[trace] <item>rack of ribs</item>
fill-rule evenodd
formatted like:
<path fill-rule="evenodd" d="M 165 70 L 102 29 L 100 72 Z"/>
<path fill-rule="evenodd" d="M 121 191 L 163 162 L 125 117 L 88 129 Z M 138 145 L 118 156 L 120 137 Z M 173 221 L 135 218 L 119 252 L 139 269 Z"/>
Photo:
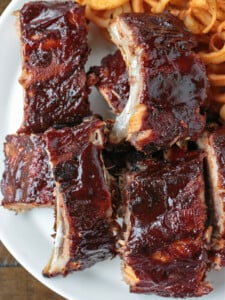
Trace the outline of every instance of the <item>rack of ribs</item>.
<path fill-rule="evenodd" d="M 126 140 L 136 147 L 137 150 L 146 151 L 151 151 L 168 147 L 177 142 L 175 141 L 189 139 L 196 140 L 205 127 L 205 116 L 203 111 L 207 105 L 207 96 L 208 82 L 205 67 L 199 58 L 192 50 L 197 44 L 193 35 L 185 29 L 182 23 L 168 13 L 158 15 L 144 14 L 122 14 L 113 20 L 109 29 L 113 42 L 117 45 L 120 50 L 127 68 L 130 87 L 129 98 L 124 109 L 116 118 L 115 122 L 110 138 L 112 143 L 116 144 Z"/>
<path fill-rule="evenodd" d="M 204 281 L 208 260 L 207 254 L 206 237 L 207 230 L 205 226 L 206 220 L 206 210 L 203 171 L 203 162 L 204 154 L 195 151 L 171 163 L 159 161 L 149 160 L 145 163 L 137 162 L 136 171 L 129 171 L 124 176 L 125 222 L 124 238 L 121 242 L 122 268 L 125 281 L 129 284 L 131 293 L 153 293 L 163 296 L 180 297 L 199 296 L 209 293 L 212 289 L 210 285 Z"/>
<path fill-rule="evenodd" d="M 25 91 L 24 119 L 18 133 L 36 133 L 43 132 L 48 128 L 52 126 L 63 125 L 72 125 L 80 123 L 83 117 L 90 115 L 90 111 L 88 99 L 89 90 L 87 86 L 84 64 L 86 63 L 89 51 L 87 43 L 87 27 L 83 8 L 72 1 L 56 2 L 35 1 L 25 4 L 18 13 L 19 28 L 21 41 L 22 63 L 22 73 L 20 81 Z"/>
<path fill-rule="evenodd" d="M 45 149 L 45 142 L 42 137 L 42 135 L 23 135 L 25 134 L 18 135 L 9 135 L 6 137 L 6 141 L 4 145 L 5 157 L 5 170 L 2 177 L 1 186 L 3 197 L 2 205 L 6 208 L 18 212 L 37 207 L 53 206 L 55 200 L 53 192 L 55 184 L 47 153 Z"/>
<path fill-rule="evenodd" d="M 56 217 L 55 226 L 56 232 L 53 252 L 49 262 L 42 273 L 49 277 L 59 274 L 65 275 L 72 270 L 81 270 L 91 266 L 97 262 L 114 255 L 115 240 L 114 239 L 114 222 L 112 219 L 112 203 L 110 191 L 107 183 L 109 177 L 102 161 L 102 151 L 105 142 L 104 129 L 104 122 L 94 119 L 83 123 L 75 127 L 66 127 L 60 130 L 50 129 L 46 132 L 46 139 L 47 147 L 56 185 L 55 191 L 56 197 Z"/>
<path fill-rule="evenodd" d="M 218 269 L 225 266 L 225 127 L 221 127 L 211 132 L 209 131 L 205 131 L 201 138 L 198 141 L 198 146 L 206 152 L 207 170 L 207 175 L 209 179 L 210 193 L 211 197 L 210 202 L 210 209 L 212 221 L 213 230 L 212 237 L 212 241 L 211 258 L 214 265 L 216 269 Z"/>
<path fill-rule="evenodd" d="M 88 76 L 88 80 L 90 85 L 95 85 L 99 91 L 105 99 L 112 110 L 116 115 L 122 112 L 128 100 L 129 96 L 130 87 L 129 86 L 128 75 L 127 71 L 126 66 L 119 50 L 118 50 L 113 54 L 108 55 L 102 59 L 100 66 L 91 67 Z"/>

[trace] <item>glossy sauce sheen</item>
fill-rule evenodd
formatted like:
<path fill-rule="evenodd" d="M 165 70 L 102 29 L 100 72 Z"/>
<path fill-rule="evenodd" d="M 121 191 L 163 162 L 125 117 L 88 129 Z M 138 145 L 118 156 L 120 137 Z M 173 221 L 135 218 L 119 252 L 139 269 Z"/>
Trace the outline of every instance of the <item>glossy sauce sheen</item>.
<path fill-rule="evenodd" d="M 35 132 L 42 132 L 53 125 L 72 124 L 80 122 L 82 117 L 90 114 L 89 105 L 87 98 L 89 91 L 86 82 L 86 76 L 84 68 L 89 51 L 87 43 L 87 27 L 84 15 L 84 9 L 80 6 L 71 1 L 65 2 L 46 2 L 37 1 L 25 4 L 19 12 L 21 39 L 23 59 L 23 66 L 22 75 L 20 81 L 25 90 L 25 96 L 24 119 L 22 126 L 19 131 L 28 133 Z"/>
<path fill-rule="evenodd" d="M 101 66 L 97 67 L 92 67 L 90 70 L 90 74 L 95 74 L 97 82 L 96 85 L 100 92 L 103 91 L 104 95 L 115 113 L 120 113 L 124 108 L 127 102 L 129 97 L 129 93 L 130 89 L 128 79 L 128 75 L 125 63 L 120 53 L 120 51 L 116 51 L 113 55 L 109 55 L 103 58 L 101 62 Z"/>
<path fill-rule="evenodd" d="M 10 205 L 30 204 L 34 206 L 39 206 L 43 205 L 52 206 L 55 200 L 53 194 L 54 186 L 54 182 L 45 147 L 45 143 L 40 135 L 33 135 L 29 136 L 25 135 L 8 135 L 6 138 L 6 142 L 4 146 L 5 152 L 5 170 L 3 174 L 3 178 L 1 184 L 2 193 L 4 197 L 2 204 L 8 206 L 10 209 Z"/>
<path fill-rule="evenodd" d="M 96 134 L 96 130 L 103 130 L 104 123 L 98 120 L 94 120 L 75 127 L 58 130 L 50 129 L 46 134 L 46 138 L 48 149 L 53 167 L 54 176 L 56 181 L 60 186 L 59 191 L 63 198 L 65 210 L 70 229 L 70 259 L 66 267 L 66 272 L 73 270 L 73 262 L 80 262 L 79 269 L 83 269 L 113 255 L 114 251 L 114 239 L 110 225 L 111 211 L 112 205 L 110 192 L 104 177 L 104 167 L 101 156 L 101 152 L 103 148 L 103 144 L 95 145 L 90 141 Z"/>
<path fill-rule="evenodd" d="M 206 216 L 206 207 L 204 201 L 204 184 L 202 172 L 202 160 L 204 155 L 196 153 L 189 157 L 188 155 L 181 160 L 172 163 L 152 162 L 148 161 L 148 168 L 142 172 L 132 172 L 127 174 L 126 179 L 127 184 L 126 189 L 127 204 L 130 215 L 129 219 L 131 228 L 128 238 L 123 256 L 125 265 L 131 266 L 139 282 L 130 287 L 132 292 L 141 293 L 155 293 L 162 296 L 172 296 L 177 297 L 198 296 L 209 293 L 212 289 L 203 282 L 207 266 L 207 256 L 204 239 Z"/>
<path fill-rule="evenodd" d="M 207 93 L 208 83 L 205 66 L 198 57 L 192 50 L 197 44 L 194 36 L 184 28 L 184 25 L 179 20 L 168 13 L 158 15 L 142 14 L 125 14 L 120 16 L 121 21 L 130 29 L 132 37 L 132 42 L 129 51 L 142 50 L 139 61 L 141 67 L 140 78 L 135 78 L 132 80 L 143 80 L 143 86 L 138 103 L 146 105 L 147 110 L 142 120 L 139 120 L 140 126 L 139 131 L 150 130 L 152 131 L 151 137 L 145 141 L 142 141 L 143 145 L 137 145 L 139 150 L 159 149 L 168 146 L 176 140 L 189 137 L 194 140 L 196 139 L 205 127 L 205 117 L 202 111 L 206 108 L 207 102 Z M 131 142 L 136 146 L 131 136 Z"/>

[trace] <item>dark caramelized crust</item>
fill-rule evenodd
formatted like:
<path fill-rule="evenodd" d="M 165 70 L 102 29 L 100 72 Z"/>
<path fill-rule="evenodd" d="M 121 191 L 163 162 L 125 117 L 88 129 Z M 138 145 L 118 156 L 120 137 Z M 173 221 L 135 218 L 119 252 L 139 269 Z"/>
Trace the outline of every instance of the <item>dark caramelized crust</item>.
<path fill-rule="evenodd" d="M 96 67 L 92 67 L 89 72 L 89 81 L 96 85 L 96 86 L 107 102 L 112 109 L 114 113 L 121 113 L 125 106 L 129 97 L 129 93 L 130 87 L 129 89 L 128 75 L 127 71 L 126 66 L 119 50 L 118 50 L 112 55 L 108 55 L 101 60 L 101 66 Z"/>
<path fill-rule="evenodd" d="M 149 151 L 167 147 L 173 144 L 178 140 L 183 139 L 190 139 L 195 140 L 205 127 L 205 117 L 202 111 L 206 105 L 208 83 L 204 64 L 200 61 L 199 57 L 191 50 L 196 44 L 195 39 L 191 33 L 186 30 L 181 22 L 168 13 L 158 15 L 144 14 L 124 14 L 117 17 L 112 23 L 110 29 L 110 33 L 114 42 L 120 49 L 129 72 L 130 94 L 126 107 L 116 120 L 111 136 L 111 141 L 117 143 L 124 139 L 128 140 L 139 150 Z"/>
<path fill-rule="evenodd" d="M 206 207 L 204 198 L 203 163 L 203 154 L 194 153 L 172 163 L 152 162 L 148 161 L 147 170 L 127 173 L 125 178 L 126 212 L 125 218 L 126 228 L 124 235 L 124 245 L 122 249 L 124 278 L 129 285 L 131 292 L 140 293 L 155 293 L 162 296 L 183 297 L 204 295 L 211 291 L 211 286 L 204 281 L 207 264 L 207 255 L 205 247 L 205 235 Z"/>
<path fill-rule="evenodd" d="M 42 132 L 51 126 L 65 124 L 74 124 L 80 122 L 84 116 L 90 115 L 89 104 L 87 99 L 89 93 L 86 82 L 86 76 L 84 67 L 89 51 L 87 43 L 87 27 L 84 15 L 84 9 L 77 4 L 71 1 L 59 2 L 36 1 L 25 4 L 19 12 L 19 17 L 23 62 L 22 73 L 20 81 L 25 90 L 24 122 L 18 132 L 32 133 Z"/>
<path fill-rule="evenodd" d="M 213 227 L 212 240 L 211 258 L 216 268 L 220 268 L 225 266 L 225 126 L 217 129 L 213 132 L 205 132 L 202 137 L 198 140 L 198 144 L 201 149 L 204 149 L 207 155 L 207 166 L 211 196 L 211 205 L 210 210 L 212 223 Z"/>
<path fill-rule="evenodd" d="M 49 163 L 48 156 L 45 147 L 45 143 L 40 135 L 33 135 L 29 136 L 25 135 L 8 135 L 6 138 L 6 142 L 4 146 L 5 154 L 5 169 L 1 183 L 1 188 L 4 199 L 3 198 L 2 205 L 6 208 L 11 209 L 18 212 L 36 207 L 47 206 L 53 206 L 55 200 L 53 195 L 54 185 L 53 177 Z"/>
<path fill-rule="evenodd" d="M 59 130 L 51 129 L 46 132 L 46 140 L 56 182 L 56 232 L 54 249 L 51 259 L 43 272 L 45 276 L 50 277 L 59 274 L 66 274 L 73 270 L 80 270 L 91 266 L 97 262 L 112 256 L 114 252 L 114 239 L 111 226 L 112 206 L 110 192 L 106 182 L 106 175 L 101 155 L 104 143 L 104 123 L 99 120 L 91 120 L 83 123 L 76 127 L 66 128 Z"/>

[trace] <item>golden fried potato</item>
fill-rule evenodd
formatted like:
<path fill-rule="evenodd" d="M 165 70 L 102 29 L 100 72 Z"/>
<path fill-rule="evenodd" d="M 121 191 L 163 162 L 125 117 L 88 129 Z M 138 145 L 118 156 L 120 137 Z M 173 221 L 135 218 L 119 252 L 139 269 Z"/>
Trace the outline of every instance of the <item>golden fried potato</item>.
<path fill-rule="evenodd" d="M 83 5 L 85 1 L 85 4 L 89 5 L 92 9 L 99 10 L 106 10 L 113 9 L 122 5 L 130 1 L 128 0 L 113 0 L 115 1 L 109 0 L 89 0 L 83 1 L 81 0 L 81 1 Z"/>

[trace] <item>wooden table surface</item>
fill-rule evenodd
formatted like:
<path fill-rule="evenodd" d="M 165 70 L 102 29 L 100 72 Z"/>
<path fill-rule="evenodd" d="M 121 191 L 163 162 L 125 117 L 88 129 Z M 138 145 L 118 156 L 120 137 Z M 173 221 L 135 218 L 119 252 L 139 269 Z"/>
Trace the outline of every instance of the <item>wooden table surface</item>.
<path fill-rule="evenodd" d="M 65 299 L 59 296 L 43 285 L 32 276 L 22 267 L 19 264 L 9 253 L 0 241 L 0 300 L 54 300 L 61 300 Z M 1 14 L 10 1 L 11 0 L 0 0 L 0 14 Z"/>

